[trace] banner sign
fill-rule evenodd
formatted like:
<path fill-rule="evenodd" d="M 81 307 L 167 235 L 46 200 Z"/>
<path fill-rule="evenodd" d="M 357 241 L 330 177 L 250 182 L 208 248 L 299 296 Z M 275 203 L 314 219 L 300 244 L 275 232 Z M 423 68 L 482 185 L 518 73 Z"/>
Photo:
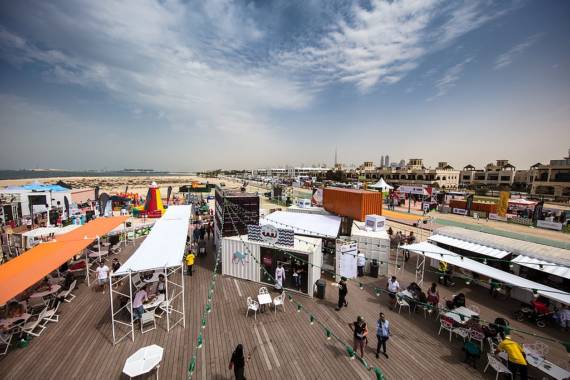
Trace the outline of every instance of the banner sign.
<path fill-rule="evenodd" d="M 502 221 L 506 222 L 508 219 L 506 216 L 502 217 L 500 216 L 496 213 L 489 213 L 488 216 L 490 220 L 493 220 Z"/>
<path fill-rule="evenodd" d="M 337 256 L 336 260 L 337 266 L 336 271 L 337 275 L 343 276 L 347 278 L 357 278 L 357 260 L 358 248 L 357 243 L 341 243 L 340 246 L 337 242 Z"/>
<path fill-rule="evenodd" d="M 548 229 L 550 229 L 560 231 L 562 230 L 563 225 L 562 223 L 552 222 L 544 220 L 538 220 L 537 223 L 537 227 Z"/>
<path fill-rule="evenodd" d="M 508 202 L 510 198 L 510 192 L 506 191 L 501 191 L 500 193 L 499 202 L 497 206 L 497 214 L 502 217 L 506 216 L 508 207 Z"/>
<path fill-rule="evenodd" d="M 454 208 L 452 209 L 452 213 L 462 215 L 467 215 L 468 211 L 466 209 Z"/>
<path fill-rule="evenodd" d="M 294 246 L 294 231 L 289 229 L 285 229 L 277 228 L 269 224 L 261 226 L 261 225 L 247 225 L 248 233 L 248 239 L 254 241 L 266 242 L 270 244 L 275 244 L 287 246 Z"/>
<path fill-rule="evenodd" d="M 429 195 L 429 194 L 426 189 L 422 187 L 406 186 L 399 186 L 397 190 L 398 192 L 406 194 L 423 195 Z"/>

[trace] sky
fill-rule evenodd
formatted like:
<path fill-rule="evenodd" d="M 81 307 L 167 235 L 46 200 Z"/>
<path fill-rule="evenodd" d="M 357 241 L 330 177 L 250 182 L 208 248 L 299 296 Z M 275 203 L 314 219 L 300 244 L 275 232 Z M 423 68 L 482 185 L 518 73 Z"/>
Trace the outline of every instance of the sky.
<path fill-rule="evenodd" d="M 185 170 L 257 168 L 325 163 L 332 166 L 335 149 L 342 164 L 379 163 L 381 155 L 389 154 L 392 161 L 422 157 L 427 167 L 445 160 L 458 169 L 470 163 L 478 167 L 497 159 L 509 159 L 519 169 L 567 156 L 570 139 L 570 2 L 561 0 L 469 1 L 417 0 L 301 0 L 73 1 L 24 1 L 0 2 L 0 169 L 44 168 L 81 169 L 150 168 L 160 170 Z"/>

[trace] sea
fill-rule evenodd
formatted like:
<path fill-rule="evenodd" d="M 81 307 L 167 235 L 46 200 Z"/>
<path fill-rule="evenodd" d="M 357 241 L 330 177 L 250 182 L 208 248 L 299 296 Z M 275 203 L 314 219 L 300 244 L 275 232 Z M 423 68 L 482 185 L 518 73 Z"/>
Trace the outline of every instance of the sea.
<path fill-rule="evenodd" d="M 142 177 L 149 176 L 187 176 L 194 175 L 194 173 L 186 172 L 175 172 L 147 170 L 143 171 L 129 170 L 105 171 L 75 171 L 53 170 L 0 170 L 0 180 L 28 179 L 39 178 L 70 177 L 129 177 L 138 176 Z"/>

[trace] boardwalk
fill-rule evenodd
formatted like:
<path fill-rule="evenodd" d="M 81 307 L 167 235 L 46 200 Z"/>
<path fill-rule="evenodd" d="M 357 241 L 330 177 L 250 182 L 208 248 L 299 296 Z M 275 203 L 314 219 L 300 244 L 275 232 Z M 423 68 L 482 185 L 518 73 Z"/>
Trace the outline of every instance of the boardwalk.
<path fill-rule="evenodd" d="M 94 293 L 82 283 L 74 301 L 61 307 L 60 322 L 49 326 L 41 336 L 33 340 L 27 348 L 14 350 L 0 360 L 0 379 L 126 379 L 121 370 L 126 358 L 139 348 L 151 344 L 157 344 L 165 348 L 165 355 L 160 368 L 160 377 L 166 379 L 184 379 L 200 323 L 199 316 L 205 302 L 213 261 L 211 254 L 207 259 L 201 259 L 193 277 L 186 277 L 187 320 L 185 329 L 178 327 L 167 334 L 164 320 L 159 320 L 159 328 L 143 335 L 137 331 L 135 341 L 125 340 L 113 347 L 111 340 L 109 294 Z M 333 340 L 327 340 L 323 328 L 309 324 L 307 314 L 297 312 L 293 304 L 286 302 L 285 311 L 257 314 L 257 323 L 252 315 L 245 317 L 247 295 L 256 295 L 259 284 L 218 276 L 213 307 L 204 336 L 204 346 L 198 353 L 198 364 L 193 379 L 232 379 L 227 362 L 236 343 L 243 343 L 247 352 L 252 352 L 252 360 L 247 364 L 246 377 L 253 379 L 373 379 L 373 374 L 364 370 L 357 360 L 348 360 L 345 349 Z M 483 362 L 475 369 L 462 364 L 461 341 L 455 337 L 451 344 L 446 337 L 437 335 L 438 323 L 433 320 L 424 320 L 423 315 L 398 314 L 387 310 L 385 296 L 376 297 L 372 290 L 361 290 L 350 284 L 348 298 L 350 307 L 338 312 L 334 310 L 336 289 L 328 285 L 326 300 L 314 300 L 304 297 L 295 297 L 307 309 L 347 343 L 353 338 L 347 324 L 361 314 L 369 323 L 371 333 L 369 347 L 365 353 L 366 359 L 370 364 L 381 368 L 388 379 L 471 379 L 494 378 L 494 373 L 482 374 Z M 393 335 L 388 344 L 389 359 L 382 357 L 375 359 L 373 351 L 376 343 L 374 322 L 380 309 L 385 312 L 392 325 Z M 384 287 L 385 279 L 367 278 L 366 281 Z M 482 307 L 483 318 L 494 316 L 496 312 Z M 128 247 L 121 254 L 123 260 L 133 252 L 134 247 Z M 467 294 L 469 300 L 477 293 L 475 289 Z M 556 355 L 563 352 L 553 346 Z M 411 277 L 411 273 L 403 272 L 402 276 Z"/>

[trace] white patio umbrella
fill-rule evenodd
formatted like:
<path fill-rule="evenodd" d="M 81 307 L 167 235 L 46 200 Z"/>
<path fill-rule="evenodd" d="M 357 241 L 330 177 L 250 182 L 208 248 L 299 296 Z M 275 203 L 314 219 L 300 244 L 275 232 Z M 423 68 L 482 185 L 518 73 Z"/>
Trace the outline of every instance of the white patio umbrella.
<path fill-rule="evenodd" d="M 131 378 L 150 372 L 154 368 L 159 366 L 163 356 L 163 348 L 157 345 L 151 345 L 142 348 L 137 351 L 127 359 L 123 368 L 123 373 L 124 373 Z M 157 369 L 156 376 L 158 380 L 158 368 Z"/>

